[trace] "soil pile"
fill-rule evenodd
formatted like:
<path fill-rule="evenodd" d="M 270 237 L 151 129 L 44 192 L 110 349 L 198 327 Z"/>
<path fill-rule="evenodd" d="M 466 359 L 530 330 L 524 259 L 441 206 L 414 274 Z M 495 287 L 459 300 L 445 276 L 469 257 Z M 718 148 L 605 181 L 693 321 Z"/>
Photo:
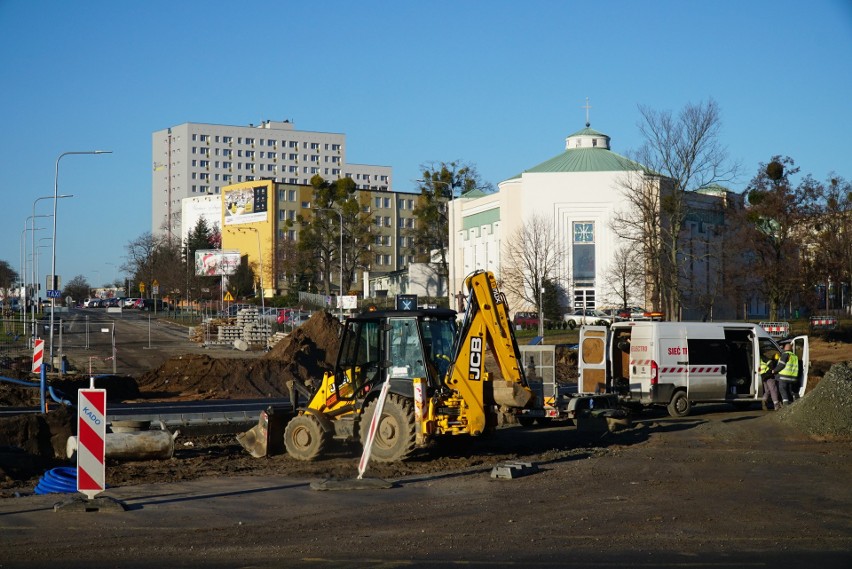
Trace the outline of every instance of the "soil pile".
<path fill-rule="evenodd" d="M 817 386 L 804 397 L 777 413 L 778 420 L 791 425 L 803 432 L 817 437 L 843 438 L 852 437 L 852 362 L 834 364 L 819 382 Z"/>
<path fill-rule="evenodd" d="M 0 419 L 0 487 L 14 485 L 16 480 L 26 480 L 48 468 L 64 463 L 66 444 L 75 423 L 75 417 L 72 410 L 63 406 L 47 414 L 33 414 L 21 415 Z"/>
<path fill-rule="evenodd" d="M 141 396 L 149 400 L 153 398 L 188 399 L 240 399 L 260 397 L 289 397 L 289 381 L 295 381 L 310 384 L 312 380 L 320 380 L 325 371 L 329 371 L 334 366 L 339 341 L 340 323 L 327 312 L 317 312 L 308 321 L 278 343 L 261 358 L 214 358 L 204 354 L 182 355 L 170 359 L 157 369 L 146 373 L 137 380 Z"/>

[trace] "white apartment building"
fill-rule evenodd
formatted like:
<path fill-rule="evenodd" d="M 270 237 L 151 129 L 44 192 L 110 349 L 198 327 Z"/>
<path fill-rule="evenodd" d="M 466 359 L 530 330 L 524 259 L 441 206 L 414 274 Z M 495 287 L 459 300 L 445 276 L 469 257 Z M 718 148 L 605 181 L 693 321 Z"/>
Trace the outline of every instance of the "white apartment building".
<path fill-rule="evenodd" d="M 152 136 L 152 234 L 166 233 L 177 238 L 185 233 L 182 227 L 181 200 L 185 198 L 220 194 L 222 187 L 242 182 L 265 179 L 288 184 L 308 185 L 315 174 L 329 181 L 350 176 L 361 190 L 390 191 L 392 167 L 346 163 L 346 135 L 339 133 L 328 133 L 296 130 L 292 122 L 263 121 L 260 125 L 237 126 L 196 123 L 185 123 L 154 132 Z"/>

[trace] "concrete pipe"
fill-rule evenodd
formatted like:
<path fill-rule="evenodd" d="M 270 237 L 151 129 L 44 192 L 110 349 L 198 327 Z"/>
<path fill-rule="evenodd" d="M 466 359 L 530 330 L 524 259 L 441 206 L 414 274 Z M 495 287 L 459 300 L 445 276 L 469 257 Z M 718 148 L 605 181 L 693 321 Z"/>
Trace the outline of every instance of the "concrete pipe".
<path fill-rule="evenodd" d="M 117 460 L 165 460 L 171 458 L 174 453 L 174 440 L 176 436 L 164 430 L 149 430 L 118 433 L 107 433 L 105 441 L 105 457 Z M 67 440 L 66 453 L 69 459 L 73 458 L 77 449 L 77 439 L 74 435 Z"/>

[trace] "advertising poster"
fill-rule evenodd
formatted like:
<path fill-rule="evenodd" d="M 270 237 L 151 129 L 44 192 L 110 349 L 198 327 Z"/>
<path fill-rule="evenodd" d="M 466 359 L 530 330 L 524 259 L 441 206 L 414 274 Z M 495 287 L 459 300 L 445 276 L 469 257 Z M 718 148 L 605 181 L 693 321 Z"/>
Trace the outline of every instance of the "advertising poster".
<path fill-rule="evenodd" d="M 213 276 L 232 275 L 240 265 L 240 252 L 236 250 L 197 250 L 195 253 L 195 274 L 198 276 Z"/>
<path fill-rule="evenodd" d="M 249 188 L 228 189 L 224 191 L 224 225 L 233 225 L 267 221 L 267 186 L 257 186 Z"/>

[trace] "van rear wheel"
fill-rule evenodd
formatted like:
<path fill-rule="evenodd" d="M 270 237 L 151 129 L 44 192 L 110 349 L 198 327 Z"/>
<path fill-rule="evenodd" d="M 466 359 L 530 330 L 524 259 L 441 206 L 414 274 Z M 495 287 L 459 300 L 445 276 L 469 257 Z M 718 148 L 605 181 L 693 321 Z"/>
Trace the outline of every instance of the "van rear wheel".
<path fill-rule="evenodd" d="M 685 417 L 689 415 L 691 408 L 691 404 L 685 391 L 681 390 L 674 393 L 673 397 L 667 407 L 668 413 L 673 417 Z"/>

